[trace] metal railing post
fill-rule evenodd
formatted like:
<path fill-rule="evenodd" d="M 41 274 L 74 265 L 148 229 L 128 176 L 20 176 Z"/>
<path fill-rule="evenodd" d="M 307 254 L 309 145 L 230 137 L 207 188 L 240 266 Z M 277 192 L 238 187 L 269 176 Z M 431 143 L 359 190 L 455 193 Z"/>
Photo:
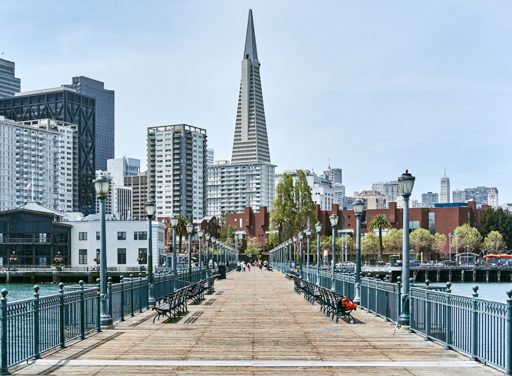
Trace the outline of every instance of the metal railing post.
<path fill-rule="evenodd" d="M 396 291 L 397 297 L 397 313 L 396 320 L 397 324 L 399 322 L 399 318 L 401 311 L 401 276 L 397 277 L 397 293 Z"/>
<path fill-rule="evenodd" d="M 425 338 L 423 339 L 428 340 L 429 340 L 430 332 L 430 323 L 431 309 L 429 299 L 429 291 L 428 289 L 430 282 L 428 279 L 425 282 L 426 286 L 425 293 L 425 303 L 424 310 L 425 314 L 424 318 Z"/>
<path fill-rule="evenodd" d="M 84 289 L 84 281 L 80 279 L 79 283 L 80 287 L 80 311 L 79 315 L 80 325 L 80 336 L 81 340 L 85 340 L 85 310 Z"/>
<path fill-rule="evenodd" d="M 413 323 L 414 325 L 413 316 L 414 311 L 413 308 L 413 304 L 411 288 L 412 287 L 414 286 L 413 282 L 414 282 L 413 278 L 409 278 L 409 289 L 408 287 L 409 292 L 408 295 L 405 295 L 403 304 L 407 304 L 409 309 L 409 327 L 408 331 L 412 333 Z"/>
<path fill-rule="evenodd" d="M 138 292 L 139 308 L 139 312 L 141 313 L 143 312 L 142 295 L 142 278 L 139 274 L 139 287 Z"/>
<path fill-rule="evenodd" d="M 451 323 L 451 295 L 450 297 L 451 291 L 451 283 L 447 281 L 446 286 L 446 291 L 447 295 L 446 297 L 445 318 L 446 322 L 445 329 L 446 333 L 445 334 L 445 349 L 451 349 Z"/>
<path fill-rule="evenodd" d="M 0 299 L 0 312 L 1 332 L 1 336 L 0 340 L 1 344 L 1 367 L 0 371 L 2 375 L 9 375 L 8 366 L 8 343 L 7 322 L 8 318 L 7 305 L 7 296 L 8 292 L 6 289 L 2 289 L 1 293 L 2 297 Z"/>
<path fill-rule="evenodd" d="M 33 303 L 34 310 L 34 324 L 33 328 L 34 332 L 34 359 L 40 359 L 40 302 L 40 293 L 39 295 L 40 288 L 38 285 L 34 285 L 34 305 Z"/>
<path fill-rule="evenodd" d="M 97 332 L 101 332 L 101 299 L 100 284 L 100 280 L 98 277 L 96 281 L 97 283 L 97 297 L 96 316 L 96 330 Z"/>
<path fill-rule="evenodd" d="M 122 274 L 120 277 L 121 294 L 120 305 L 120 319 L 121 321 L 125 321 L 124 314 L 125 296 L 124 285 L 124 278 Z"/>
<path fill-rule="evenodd" d="M 130 288 L 131 286 L 130 291 L 131 300 L 130 298 L 131 308 L 131 315 L 133 318 L 134 314 L 134 280 L 134 275 L 132 274 L 130 274 L 130 283 L 131 281 Z"/>
<path fill-rule="evenodd" d="M 59 326 L 60 342 L 60 346 L 61 348 L 65 348 L 65 329 L 64 300 L 64 285 L 61 281 L 59 284 Z"/>
<path fill-rule="evenodd" d="M 112 313 L 112 278 L 110 275 L 107 279 L 107 285 L 108 303 L 108 312 L 111 318 L 113 318 Z"/>
<path fill-rule="evenodd" d="M 507 300 L 506 323 L 505 340 L 505 345 L 506 349 L 505 356 L 505 376 L 512 376 L 512 289 L 506 292 L 508 297 Z"/>
<path fill-rule="evenodd" d="M 478 295 L 478 291 L 479 287 L 476 285 L 473 286 L 472 303 L 472 317 L 471 322 L 472 326 L 471 343 L 471 356 L 473 360 L 476 360 L 478 356 L 478 299 L 477 301 Z"/>

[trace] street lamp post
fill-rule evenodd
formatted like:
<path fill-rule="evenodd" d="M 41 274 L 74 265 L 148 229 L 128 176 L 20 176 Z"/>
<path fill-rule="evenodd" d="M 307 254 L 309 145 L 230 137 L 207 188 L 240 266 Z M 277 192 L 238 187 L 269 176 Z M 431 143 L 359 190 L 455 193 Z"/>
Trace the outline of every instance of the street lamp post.
<path fill-rule="evenodd" d="M 318 221 L 315 225 L 316 232 L 317 238 L 317 254 L 316 261 L 317 265 L 316 266 L 317 286 L 320 286 L 320 257 L 321 259 L 320 250 L 320 236 L 322 229 L 322 224 Z"/>
<path fill-rule="evenodd" d="M 295 236 L 292 238 L 293 252 L 293 266 L 295 270 L 297 267 L 297 252 L 296 245 L 297 247 L 296 241 L 297 243 L 297 239 Z"/>
<path fill-rule="evenodd" d="M 209 275 L 209 245 L 210 237 L 211 237 L 209 233 L 206 233 L 205 237 L 206 239 L 206 273 L 208 277 Z"/>
<path fill-rule="evenodd" d="M 310 242 L 312 233 L 310 229 L 309 230 L 309 226 L 305 232 L 307 239 L 307 259 L 306 263 L 307 267 L 307 280 L 309 283 L 310 279 Z"/>
<path fill-rule="evenodd" d="M 303 251 L 302 244 L 303 236 L 304 236 L 302 232 L 299 232 L 298 236 L 299 242 L 299 255 L 300 259 L 299 263 L 300 273 L 300 277 L 303 278 L 302 272 L 303 270 Z"/>
<path fill-rule="evenodd" d="M 460 235 L 457 231 L 455 234 L 456 245 L 455 243 L 455 257 L 457 263 L 457 258 L 459 247 L 459 239 Z"/>
<path fill-rule="evenodd" d="M 107 283 L 107 266 L 106 243 L 106 232 L 105 209 L 106 196 L 108 195 L 110 187 L 110 180 L 105 176 L 99 176 L 94 182 L 95 191 L 100 203 L 100 224 L 101 228 L 100 265 L 100 299 L 101 307 L 100 322 L 101 326 L 112 326 L 112 318 L 109 313 Z"/>
<path fill-rule="evenodd" d="M 451 259 L 452 249 L 452 234 L 451 231 L 448 235 L 449 249 L 449 261 L 451 261 L 452 257 Z"/>
<path fill-rule="evenodd" d="M 212 268 L 215 269 L 215 263 L 216 253 L 215 246 L 217 239 L 214 237 L 211 238 L 212 244 Z"/>
<path fill-rule="evenodd" d="M 202 253 L 202 238 L 204 234 L 200 227 L 197 232 L 198 240 L 199 253 L 198 258 L 199 268 L 200 278 L 202 278 L 202 264 L 203 260 Z"/>
<path fill-rule="evenodd" d="M 338 217 L 336 214 L 332 214 L 329 218 L 331 223 L 332 231 L 332 251 L 331 264 L 332 262 L 331 269 L 331 284 L 332 282 L 331 289 L 333 291 L 335 291 L 335 281 L 334 277 L 335 273 L 336 255 L 336 228 L 338 221 Z"/>
<path fill-rule="evenodd" d="M 176 240 L 176 230 L 178 222 L 178 218 L 173 216 L 170 220 L 171 226 L 173 230 L 172 237 L 172 244 L 173 248 L 172 261 L 173 270 L 174 278 L 174 284 L 173 289 L 174 291 L 176 287 L 177 273 L 177 261 Z"/>
<path fill-rule="evenodd" d="M 151 307 L 155 305 L 154 288 L 153 263 L 152 240 L 152 220 L 155 214 L 156 209 L 154 200 L 146 201 L 145 207 L 146 213 L 148 220 L 149 224 L 148 245 L 148 257 L 147 261 L 148 281 L 148 303 Z"/>
<path fill-rule="evenodd" d="M 189 222 L 188 224 L 187 222 L 186 228 L 188 236 L 188 269 L 189 281 L 192 281 L 192 264 L 191 260 L 192 256 L 192 251 L 191 236 L 194 228 L 193 224 Z"/>
<path fill-rule="evenodd" d="M 356 247 L 355 280 L 355 290 L 354 303 L 360 304 L 361 298 L 360 290 L 361 288 L 360 278 L 361 272 L 361 217 L 363 213 L 364 209 L 364 201 L 358 198 L 353 204 L 353 208 L 356 218 Z"/>
<path fill-rule="evenodd" d="M 403 198 L 403 222 L 402 269 L 402 296 L 401 298 L 402 304 L 399 320 L 400 325 L 409 325 L 409 279 L 410 275 L 409 250 L 409 199 L 414 186 L 415 178 L 406 170 L 398 179 L 400 193 Z"/>

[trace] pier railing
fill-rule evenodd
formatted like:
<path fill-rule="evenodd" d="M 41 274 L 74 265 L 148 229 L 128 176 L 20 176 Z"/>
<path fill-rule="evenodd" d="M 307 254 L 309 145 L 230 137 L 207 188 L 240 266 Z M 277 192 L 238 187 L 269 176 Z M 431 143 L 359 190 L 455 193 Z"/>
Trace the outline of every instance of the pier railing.
<path fill-rule="evenodd" d="M 431 288 L 427 282 L 425 285 L 411 285 L 408 299 L 410 319 L 409 330 L 422 336 L 427 340 L 434 340 L 442 344 L 448 349 L 452 349 L 469 356 L 473 359 L 505 371 L 505 375 L 512 375 L 512 290 L 508 292 L 507 304 L 478 298 L 478 286 L 474 286 L 472 298 L 453 294 L 450 289 L 451 284 L 447 283 L 446 288 Z M 394 283 L 368 277 L 361 277 L 360 298 L 360 307 L 388 321 L 396 323 L 401 311 L 401 282 Z M 330 270 L 321 269 L 317 277 L 316 268 L 302 266 L 302 271 L 289 263 L 274 263 L 273 268 L 284 273 L 296 273 L 308 281 L 330 289 L 332 285 L 332 275 Z M 355 295 L 355 275 L 336 272 L 334 276 L 334 285 L 336 293 L 353 299 Z"/>
<path fill-rule="evenodd" d="M 2 290 L 0 295 L 0 374 L 9 374 L 9 368 L 22 362 L 41 357 L 41 353 L 56 348 L 65 348 L 68 342 L 85 339 L 86 335 L 96 331 L 101 331 L 100 320 L 100 301 L 99 286 L 87 285 L 81 280 L 78 286 L 65 287 L 61 282 L 56 294 L 40 297 L 38 285 L 34 286 L 34 297 L 26 300 L 8 302 L 8 290 Z M 131 275 L 121 279 L 120 283 L 108 282 L 108 308 L 114 322 L 123 321 L 129 316 L 134 316 L 149 308 L 148 295 L 148 278 Z M 176 278 L 172 272 L 158 273 L 154 274 L 154 295 L 156 299 L 166 296 L 176 288 L 204 279 L 207 273 L 204 269 L 194 268 L 189 276 L 188 270 L 179 270 Z"/>

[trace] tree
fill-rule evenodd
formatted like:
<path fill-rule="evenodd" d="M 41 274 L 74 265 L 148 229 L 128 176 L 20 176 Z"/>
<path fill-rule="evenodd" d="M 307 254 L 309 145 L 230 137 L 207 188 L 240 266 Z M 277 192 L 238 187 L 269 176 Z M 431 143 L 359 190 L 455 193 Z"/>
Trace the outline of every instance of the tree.
<path fill-rule="evenodd" d="M 384 236 L 383 241 L 386 251 L 391 252 L 401 253 L 402 252 L 403 240 L 403 230 L 401 229 L 392 229 Z"/>
<path fill-rule="evenodd" d="M 464 252 L 467 250 L 474 253 L 479 251 L 481 245 L 482 237 L 477 229 L 468 225 L 469 224 L 465 224 L 461 226 L 458 226 L 454 231 L 454 235 L 452 239 L 452 243 L 455 247 L 457 245 L 456 236 L 458 233 L 459 237 L 458 245 L 459 249 L 455 252 Z"/>
<path fill-rule="evenodd" d="M 382 260 L 383 252 L 383 245 L 382 230 L 391 228 L 391 226 L 387 220 L 386 219 L 385 215 L 381 214 L 377 214 L 373 219 L 368 226 L 368 230 L 372 231 L 378 230 L 379 242 L 379 259 Z"/>
<path fill-rule="evenodd" d="M 315 224 L 315 204 L 312 198 L 311 189 L 307 181 L 306 174 L 301 169 L 296 171 L 297 176 L 294 188 L 294 198 L 295 216 L 293 234 L 304 229 L 311 223 Z"/>
<path fill-rule="evenodd" d="M 236 230 L 236 228 L 232 226 L 223 226 L 221 229 L 219 236 L 221 241 L 222 241 L 231 246 L 235 245 L 234 244 L 234 238 Z"/>
<path fill-rule="evenodd" d="M 484 238 L 492 231 L 497 231 L 502 234 L 505 242 L 508 249 L 512 248 L 512 213 L 507 210 L 503 210 L 502 208 L 495 209 L 491 208 L 487 208 L 480 216 L 480 232 Z"/>
<path fill-rule="evenodd" d="M 285 239 L 291 238 L 292 232 L 292 228 L 295 217 L 294 190 L 293 185 L 293 180 L 292 176 L 285 173 L 279 182 L 276 188 L 276 192 L 272 210 L 270 215 L 273 228 L 278 231 L 279 244 Z"/>
<path fill-rule="evenodd" d="M 178 222 L 176 228 L 176 236 L 179 237 L 179 253 L 182 253 L 182 238 L 183 236 L 187 236 L 186 224 L 188 223 L 188 219 L 183 215 L 179 215 L 178 220 Z"/>
<path fill-rule="evenodd" d="M 435 233 L 434 236 L 434 240 L 432 248 L 432 251 L 438 254 L 439 255 L 445 251 L 447 242 L 447 238 L 445 234 L 439 233 Z"/>
<path fill-rule="evenodd" d="M 411 246 L 415 249 L 418 254 L 423 253 L 425 258 L 430 258 L 430 254 L 434 245 L 435 237 L 427 230 L 422 228 L 418 228 L 411 232 L 409 239 Z"/>
<path fill-rule="evenodd" d="M 492 231 L 485 237 L 482 248 L 487 251 L 489 252 L 490 251 L 495 252 L 501 250 L 503 250 L 506 246 L 504 239 L 504 238 L 500 232 L 496 231 Z"/>
<path fill-rule="evenodd" d="M 371 252 L 375 259 L 376 253 L 376 252 L 379 248 L 379 240 L 377 236 L 372 233 L 366 233 L 366 235 L 362 238 L 361 243 L 361 250 L 363 254 L 368 254 Z"/>
<path fill-rule="evenodd" d="M 250 237 L 247 239 L 247 243 L 245 251 L 245 255 L 250 258 L 261 259 L 262 253 L 262 249 L 257 243 L 257 239 L 254 237 Z"/>

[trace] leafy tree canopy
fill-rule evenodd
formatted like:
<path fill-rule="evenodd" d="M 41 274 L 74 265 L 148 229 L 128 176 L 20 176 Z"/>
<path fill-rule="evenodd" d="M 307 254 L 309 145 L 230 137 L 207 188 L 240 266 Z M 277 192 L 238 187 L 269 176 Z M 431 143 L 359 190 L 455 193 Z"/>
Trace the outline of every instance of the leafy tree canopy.
<path fill-rule="evenodd" d="M 487 251 L 495 252 L 506 249 L 506 244 L 503 236 L 500 232 L 496 231 L 491 231 L 484 239 L 482 248 Z"/>
<path fill-rule="evenodd" d="M 470 252 L 478 252 L 480 248 L 482 240 L 482 236 L 476 228 L 472 227 L 467 224 L 457 227 L 454 231 L 454 235 L 458 234 L 459 238 L 458 245 L 458 252 L 464 252 L 467 250 Z M 452 240 L 452 244 L 455 248 L 457 244 L 456 236 L 453 236 Z"/>
<path fill-rule="evenodd" d="M 485 237 L 492 231 L 497 231 L 503 235 L 503 240 L 505 241 L 507 250 L 512 248 L 512 213 L 507 210 L 500 208 L 495 209 L 491 208 L 487 208 L 480 216 L 480 231 L 483 237 Z"/>

